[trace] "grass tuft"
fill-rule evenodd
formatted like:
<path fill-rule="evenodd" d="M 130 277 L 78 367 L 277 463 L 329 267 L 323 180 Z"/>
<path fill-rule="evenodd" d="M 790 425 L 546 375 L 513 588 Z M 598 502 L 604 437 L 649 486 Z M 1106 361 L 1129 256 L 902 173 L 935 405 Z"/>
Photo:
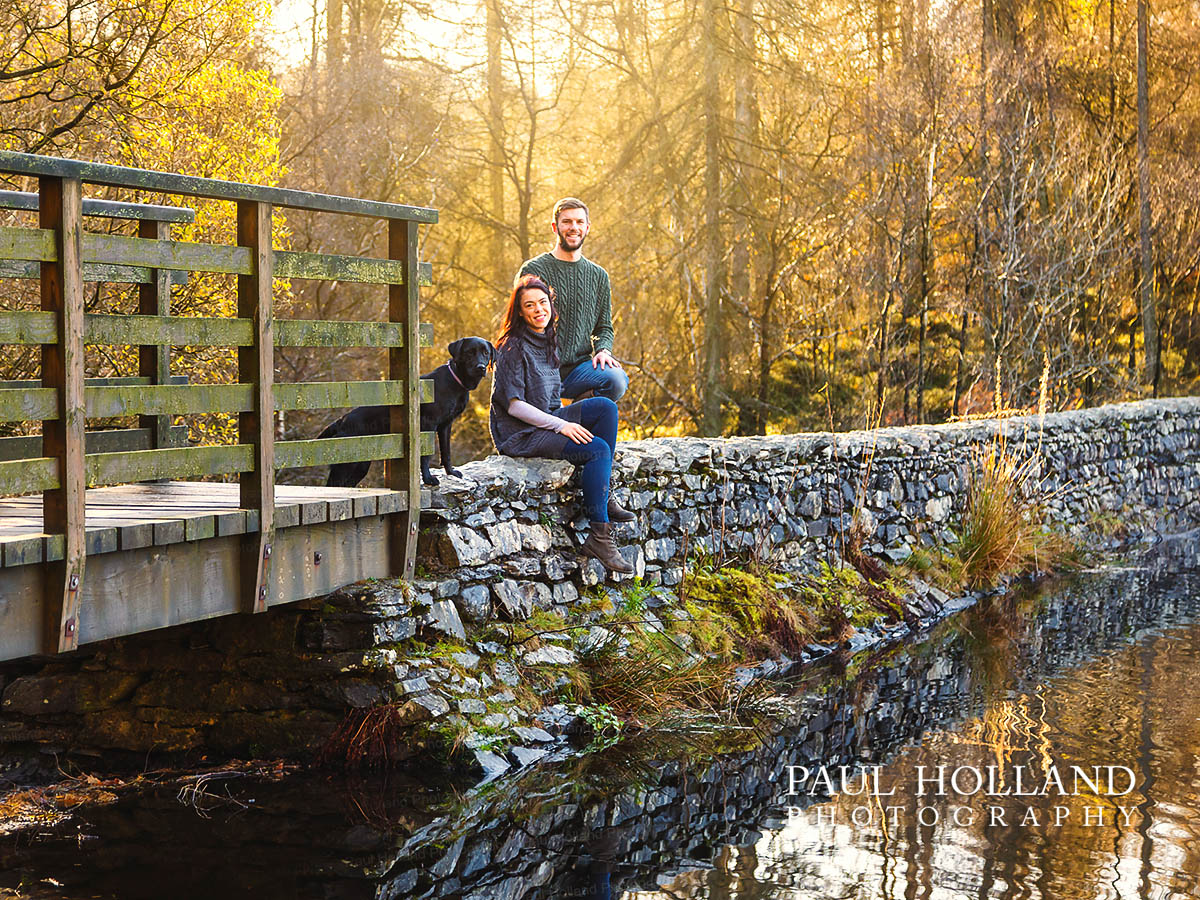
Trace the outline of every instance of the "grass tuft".
<path fill-rule="evenodd" d="M 626 652 L 605 649 L 586 658 L 581 666 L 586 673 L 586 693 L 579 698 L 598 706 L 609 707 L 619 718 L 643 727 L 663 726 L 683 718 L 729 719 L 735 712 L 737 697 L 732 683 L 737 661 L 691 654 L 667 632 L 632 627 L 624 634 L 631 644 Z"/>
<path fill-rule="evenodd" d="M 969 488 L 958 550 L 966 583 L 974 587 L 990 587 L 1000 575 L 1047 571 L 1072 564 L 1078 559 L 1078 550 L 1068 537 L 1046 527 L 1043 521 L 1043 507 L 1046 497 L 1039 474 L 1039 457 L 1035 454 L 1023 457 L 1009 449 L 1005 441 L 999 438 L 979 454 Z"/>

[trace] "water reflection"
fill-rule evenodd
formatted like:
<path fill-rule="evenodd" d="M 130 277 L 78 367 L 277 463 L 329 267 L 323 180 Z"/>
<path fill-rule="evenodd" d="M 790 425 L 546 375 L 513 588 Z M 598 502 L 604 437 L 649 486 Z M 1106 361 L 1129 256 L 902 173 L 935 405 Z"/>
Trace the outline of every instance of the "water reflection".
<path fill-rule="evenodd" d="M 677 740 L 651 736 L 450 798 L 430 787 L 430 778 L 339 781 L 312 777 L 279 784 L 228 784 L 230 802 L 213 804 L 202 817 L 167 795 L 147 794 L 91 813 L 71 830 L 33 841 L 0 842 L 0 893 L 22 882 L 26 897 L 160 897 L 166 884 L 174 897 L 462 898 L 488 900 L 588 897 L 737 900 L 797 898 L 1179 898 L 1200 896 L 1199 713 L 1194 703 L 1200 666 L 1200 577 L 1183 575 L 1157 579 L 1132 571 L 1093 577 L 1037 595 L 997 599 L 948 622 L 912 649 L 884 648 L 865 658 L 834 657 L 795 686 L 793 711 L 771 728 Z M 997 767 L 1007 788 L 1017 765 L 1044 773 L 1052 763 L 1060 768 L 1117 765 L 1132 769 L 1137 787 L 1125 796 L 1107 797 L 1104 788 L 1079 794 L 996 798 L 916 795 L 915 767 Z M 785 798 L 787 766 L 880 764 L 882 797 Z M 1100 825 L 1084 824 L 1084 813 L 1098 804 L 1109 813 Z M 989 824 L 989 805 L 1003 809 L 1003 824 Z M 1031 808 L 1039 825 L 1019 825 Z M 1130 808 L 1126 819 L 1111 813 L 1121 804 Z"/>
<path fill-rule="evenodd" d="M 625 898 L 676 897 L 703 898 L 967 898 L 1192 898 L 1200 896 L 1200 721 L 1194 696 L 1200 683 L 1200 624 L 1139 631 L 1140 620 L 1104 622 L 1097 632 L 1132 644 L 1073 666 L 1090 642 L 1075 647 L 1060 616 L 1094 611 L 1100 623 L 1105 610 L 1085 594 L 1072 603 L 1051 605 L 1033 630 L 991 610 L 973 624 L 988 635 L 1007 632 L 1012 640 L 984 641 L 970 668 L 988 687 L 983 708 L 954 728 L 934 730 L 883 766 L 878 797 L 840 794 L 830 802 L 794 811 L 791 821 L 770 822 L 755 843 L 728 848 L 711 872 L 686 873 L 667 882 L 663 891 L 628 891 Z M 1114 791 L 1102 778 L 1097 786 L 1072 783 L 1071 768 L 1128 767 L 1136 784 L 1127 794 L 1120 774 Z M 999 797 L 975 793 L 974 769 L 985 773 L 990 765 L 998 775 Z M 1051 771 L 1063 774 L 1063 794 L 1053 782 L 1046 793 L 1037 793 Z M 1017 796 L 1013 777 L 1019 766 L 1030 775 L 1020 787 L 1033 795 Z M 938 766 L 946 780 L 946 793 L 938 793 Z M 959 768 L 959 793 L 949 781 Z"/>

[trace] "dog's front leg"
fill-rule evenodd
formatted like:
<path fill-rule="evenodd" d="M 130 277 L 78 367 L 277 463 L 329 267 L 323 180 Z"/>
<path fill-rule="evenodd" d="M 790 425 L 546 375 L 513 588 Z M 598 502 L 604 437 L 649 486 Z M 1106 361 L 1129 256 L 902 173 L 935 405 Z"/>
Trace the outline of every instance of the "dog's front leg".
<path fill-rule="evenodd" d="M 430 469 L 432 455 L 421 455 L 421 470 L 423 483 L 429 486 L 439 486 L 439 479 L 433 475 Z"/>
<path fill-rule="evenodd" d="M 448 423 L 437 429 L 440 453 L 441 465 L 447 475 L 458 477 L 462 477 L 462 473 L 453 467 L 451 462 L 450 447 L 450 423 Z"/>

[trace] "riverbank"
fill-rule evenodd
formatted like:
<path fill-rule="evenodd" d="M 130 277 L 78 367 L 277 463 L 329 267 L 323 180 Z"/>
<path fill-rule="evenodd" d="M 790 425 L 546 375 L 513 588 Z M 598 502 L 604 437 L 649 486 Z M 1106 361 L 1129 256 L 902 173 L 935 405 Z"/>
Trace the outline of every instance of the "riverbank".
<path fill-rule="evenodd" d="M 408 667 L 404 699 L 350 713 L 321 751 L 322 765 L 383 768 L 401 761 L 396 750 L 418 742 L 441 763 L 472 768 L 486 780 L 541 761 L 559 761 L 591 743 L 612 743 L 639 732 L 677 732 L 749 725 L 768 713 L 769 680 L 793 675 L 807 665 L 832 655 L 849 667 L 860 654 L 910 640 L 941 619 L 976 602 L 985 592 L 971 591 L 953 597 L 902 567 L 888 567 L 869 557 L 858 557 L 859 565 L 823 566 L 816 574 L 784 573 L 759 565 L 700 561 L 688 568 L 677 587 L 649 586 L 637 580 L 619 587 L 596 586 L 573 605 L 571 620 L 537 608 L 524 620 L 466 627 L 461 633 L 438 633 L 436 642 L 412 640 L 377 650 L 377 665 Z"/>

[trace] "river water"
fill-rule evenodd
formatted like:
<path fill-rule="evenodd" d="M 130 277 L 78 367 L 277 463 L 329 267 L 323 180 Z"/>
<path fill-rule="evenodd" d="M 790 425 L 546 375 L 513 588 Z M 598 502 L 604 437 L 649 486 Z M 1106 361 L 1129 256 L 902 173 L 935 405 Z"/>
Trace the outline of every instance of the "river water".
<path fill-rule="evenodd" d="M 116 897 L 464 898 L 494 900 L 575 897 L 737 900 L 812 898 L 1133 898 L 1180 900 L 1200 895 L 1200 574 L 1126 569 L 1089 574 L 1029 592 L 982 600 L 907 647 L 887 647 L 853 657 L 838 654 L 779 687 L 780 711 L 772 721 L 739 731 L 643 737 L 480 787 L 448 787 L 439 772 L 409 772 L 376 778 L 344 779 L 312 774 L 270 781 L 223 779 L 180 798 L 177 786 L 127 794 L 117 803 L 88 810 L 64 827 L 0 840 L 0 895 L 39 898 Z"/>

